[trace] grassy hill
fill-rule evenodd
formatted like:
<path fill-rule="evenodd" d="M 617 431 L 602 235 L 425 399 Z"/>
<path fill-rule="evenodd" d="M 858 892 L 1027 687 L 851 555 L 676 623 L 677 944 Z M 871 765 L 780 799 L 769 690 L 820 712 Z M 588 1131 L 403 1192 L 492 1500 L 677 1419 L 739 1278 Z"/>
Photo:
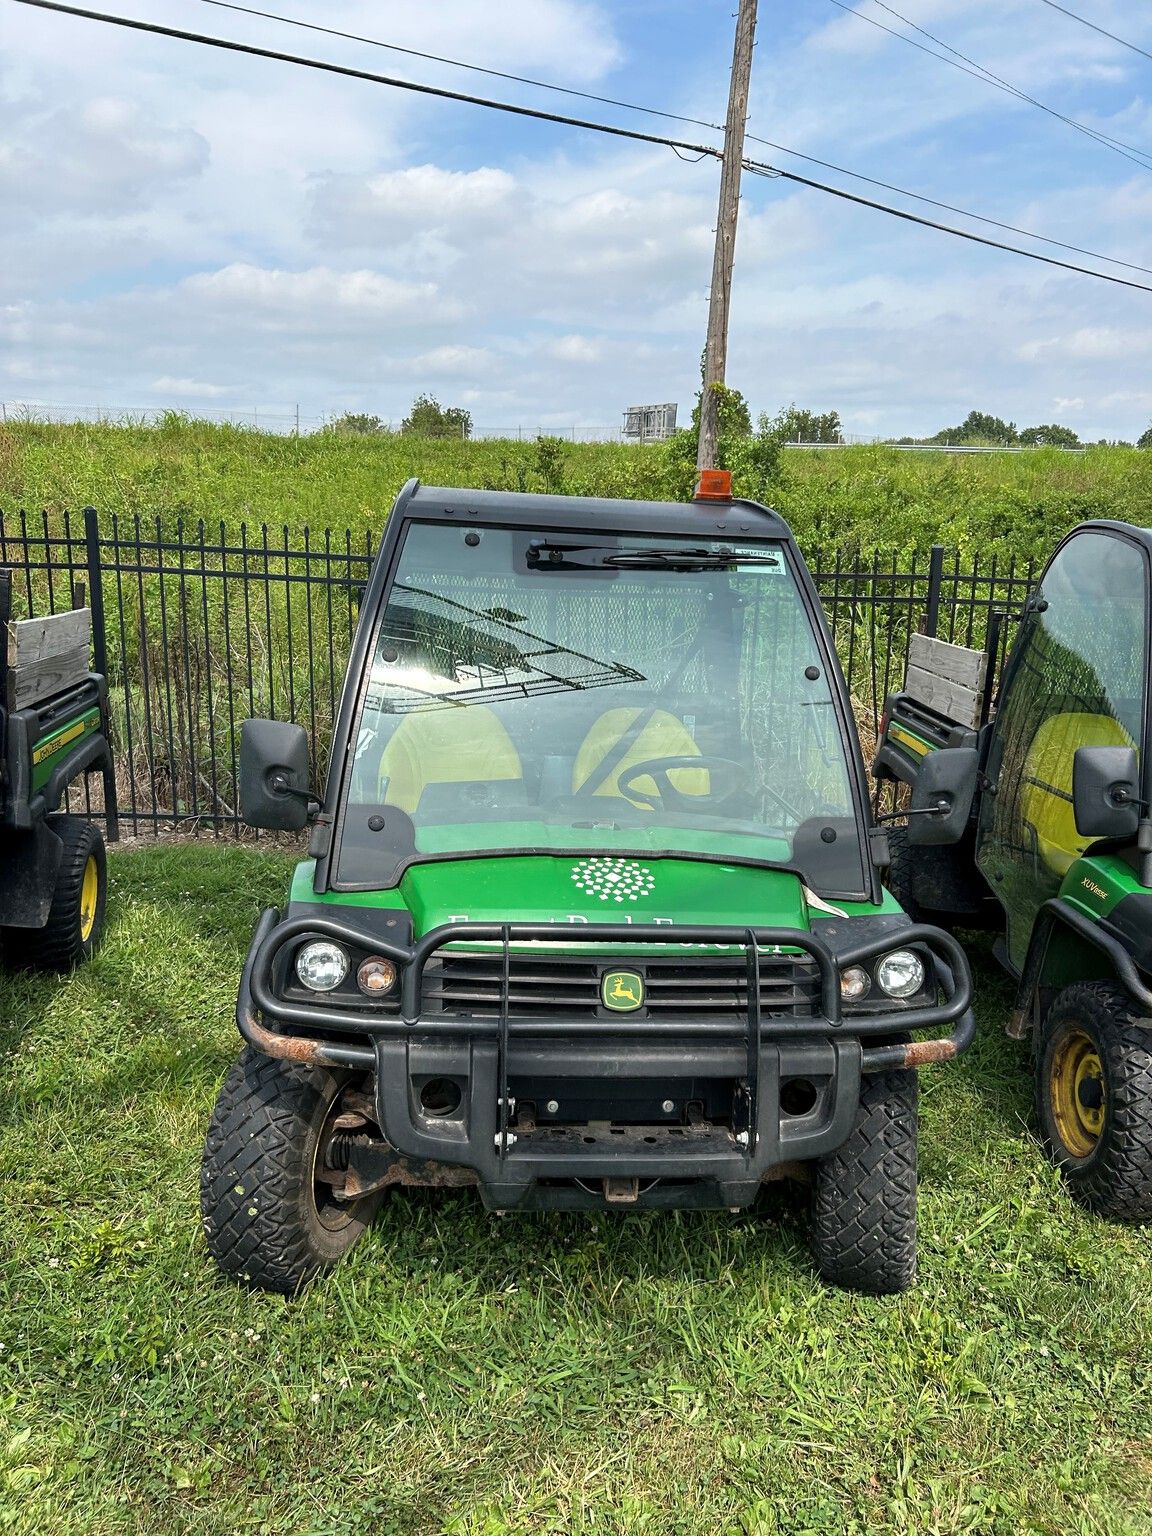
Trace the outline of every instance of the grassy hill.
<path fill-rule="evenodd" d="M 162 426 L 9 424 L 0 428 L 0 510 L 60 511 L 94 504 L 103 512 L 282 526 L 357 530 L 378 525 L 400 486 L 413 474 L 430 483 L 632 497 L 683 497 L 687 492 L 685 469 L 661 446 L 595 443 L 436 440 L 396 436 L 368 437 L 323 433 L 297 438 L 174 417 Z M 941 543 L 963 550 L 1043 555 L 1063 532 L 1085 517 L 1113 517 L 1136 523 L 1152 523 L 1152 452 L 1098 447 L 1078 455 L 1043 448 L 1022 453 L 963 456 L 916 454 L 870 445 L 826 452 L 785 451 L 767 483 L 750 468 L 736 469 L 737 492 L 769 495 L 808 550 L 817 545 L 900 551 Z"/>

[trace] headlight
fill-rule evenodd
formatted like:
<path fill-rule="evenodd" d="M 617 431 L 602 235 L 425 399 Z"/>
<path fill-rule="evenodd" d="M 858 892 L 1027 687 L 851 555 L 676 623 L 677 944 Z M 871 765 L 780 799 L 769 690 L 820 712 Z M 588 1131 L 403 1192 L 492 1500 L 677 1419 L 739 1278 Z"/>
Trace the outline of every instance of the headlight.
<path fill-rule="evenodd" d="M 855 1003 L 865 997 L 870 989 L 871 979 L 868 972 L 860 966 L 850 966 L 840 973 L 840 988 L 842 1000 Z"/>
<path fill-rule="evenodd" d="M 383 957 L 370 957 L 359 966 L 357 972 L 357 983 L 360 990 L 368 996 L 380 996 L 388 992 L 394 987 L 397 977 L 397 968 L 393 962 Z"/>
<path fill-rule="evenodd" d="M 348 972 L 349 962 L 347 954 L 341 946 L 332 942 L 323 940 L 308 943 L 301 948 L 296 956 L 295 967 L 298 978 L 309 989 L 321 992 L 330 991 L 341 983 Z"/>
<path fill-rule="evenodd" d="M 907 998 L 922 989 L 925 979 L 925 970 L 923 962 L 917 954 L 909 950 L 897 950 L 883 957 L 875 969 L 876 980 L 882 990 L 890 997 Z"/>

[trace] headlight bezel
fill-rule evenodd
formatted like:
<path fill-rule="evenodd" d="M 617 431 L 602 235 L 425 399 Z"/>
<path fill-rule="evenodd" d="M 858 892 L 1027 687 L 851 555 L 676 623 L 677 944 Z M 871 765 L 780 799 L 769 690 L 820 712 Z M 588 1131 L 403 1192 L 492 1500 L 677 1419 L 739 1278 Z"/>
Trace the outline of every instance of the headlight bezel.
<path fill-rule="evenodd" d="M 293 970 L 297 980 L 309 993 L 323 995 L 329 994 L 339 988 L 348 976 L 351 960 L 346 948 L 334 940 L 318 938 L 305 941 L 296 951 L 293 961 Z M 319 956 L 320 951 L 333 965 L 331 979 L 318 984 L 315 979 L 310 980 L 306 974 L 307 957 L 311 956 L 314 962 L 323 963 Z"/>
<path fill-rule="evenodd" d="M 927 981 L 927 967 L 923 958 L 916 950 L 909 948 L 897 948 L 878 958 L 873 973 L 875 984 L 880 993 L 889 1000 L 903 1002 L 924 991 Z M 907 980 L 897 985 L 892 985 L 885 981 L 885 967 L 904 965 L 907 971 Z"/>

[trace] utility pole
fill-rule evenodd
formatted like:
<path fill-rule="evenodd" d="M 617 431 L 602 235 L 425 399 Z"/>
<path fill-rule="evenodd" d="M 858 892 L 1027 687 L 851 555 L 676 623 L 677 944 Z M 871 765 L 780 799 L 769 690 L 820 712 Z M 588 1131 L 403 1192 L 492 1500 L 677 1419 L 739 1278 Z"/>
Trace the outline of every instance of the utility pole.
<path fill-rule="evenodd" d="M 717 436 L 716 396 L 711 386 L 725 381 L 728 324 L 745 130 L 756 19 L 757 0 L 740 0 L 735 38 L 720 185 L 701 403 L 697 469 L 714 467 Z"/>

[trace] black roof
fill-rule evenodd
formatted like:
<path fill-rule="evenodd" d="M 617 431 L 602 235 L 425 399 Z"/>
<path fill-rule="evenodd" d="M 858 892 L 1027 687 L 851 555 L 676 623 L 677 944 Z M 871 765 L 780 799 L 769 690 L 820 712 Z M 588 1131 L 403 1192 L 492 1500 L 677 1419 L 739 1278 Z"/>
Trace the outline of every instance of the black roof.
<path fill-rule="evenodd" d="M 571 528 L 660 533 L 691 536 L 746 533 L 753 536 L 790 537 L 788 525 L 777 512 L 751 500 L 675 502 L 596 497 L 585 497 L 427 486 L 413 479 L 401 490 L 394 511 L 406 516 L 435 516 Z"/>

